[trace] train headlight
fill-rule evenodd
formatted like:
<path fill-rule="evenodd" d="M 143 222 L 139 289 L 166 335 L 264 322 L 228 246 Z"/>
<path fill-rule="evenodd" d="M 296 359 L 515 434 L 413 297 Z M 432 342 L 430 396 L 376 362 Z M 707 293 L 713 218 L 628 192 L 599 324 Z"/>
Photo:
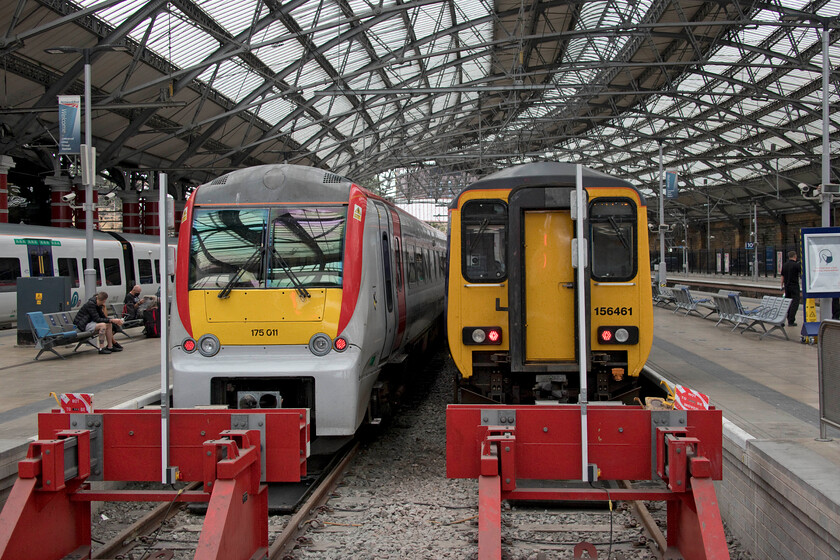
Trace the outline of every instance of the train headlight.
<path fill-rule="evenodd" d="M 333 347 L 336 351 L 341 352 L 345 351 L 348 347 L 348 343 L 346 339 L 342 337 L 337 337 L 333 343 Z"/>
<path fill-rule="evenodd" d="M 195 340 L 191 338 L 185 338 L 181 345 L 183 351 L 187 353 L 193 353 L 197 349 L 197 345 Z"/>
<path fill-rule="evenodd" d="M 629 332 L 624 328 L 618 328 L 615 332 L 615 338 L 616 342 L 621 343 L 626 343 L 629 339 Z"/>
<path fill-rule="evenodd" d="M 332 345 L 332 341 L 329 336 L 323 333 L 317 333 L 311 337 L 308 345 L 311 352 L 317 356 L 323 356 L 330 352 Z"/>
<path fill-rule="evenodd" d="M 462 331 L 462 342 L 466 345 L 500 345 L 502 342 L 502 331 L 501 327 L 492 326 L 494 327 L 464 327 Z"/>
<path fill-rule="evenodd" d="M 639 338 L 639 332 L 637 327 L 631 326 L 602 326 L 597 329 L 598 342 L 605 345 L 610 344 L 638 344 Z"/>
<path fill-rule="evenodd" d="M 220 349 L 220 343 L 217 337 L 211 334 L 206 334 L 198 339 L 198 349 L 199 353 L 206 357 L 211 357 L 218 353 Z"/>

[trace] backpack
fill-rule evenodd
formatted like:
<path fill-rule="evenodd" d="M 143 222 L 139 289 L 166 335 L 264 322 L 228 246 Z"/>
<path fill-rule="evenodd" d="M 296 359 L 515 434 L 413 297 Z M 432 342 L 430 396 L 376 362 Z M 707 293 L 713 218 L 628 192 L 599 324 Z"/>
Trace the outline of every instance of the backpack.
<path fill-rule="evenodd" d="M 159 308 L 150 308 L 143 311 L 143 318 L 145 329 L 145 334 L 147 338 L 159 338 L 161 335 L 161 321 Z"/>

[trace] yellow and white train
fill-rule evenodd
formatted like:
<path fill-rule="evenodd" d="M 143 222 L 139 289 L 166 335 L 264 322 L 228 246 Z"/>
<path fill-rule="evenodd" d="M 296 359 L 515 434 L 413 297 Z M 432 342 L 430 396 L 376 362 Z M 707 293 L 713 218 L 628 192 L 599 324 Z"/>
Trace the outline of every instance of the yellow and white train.
<path fill-rule="evenodd" d="M 546 401 L 577 402 L 580 396 L 582 366 L 586 368 L 587 400 L 630 400 L 638 394 L 640 372 L 648 357 L 652 341 L 652 307 L 646 202 L 630 182 L 582 167 L 583 227 L 578 230 L 576 205 L 577 165 L 565 163 L 542 162 L 509 168 L 483 178 L 462 191 L 450 207 L 449 267 L 447 281 L 447 327 L 450 350 L 459 371 L 457 399 L 461 402 L 533 403 Z M 579 246 L 585 263 L 582 276 L 574 265 Z M 580 344 L 579 325 L 584 324 L 585 344 Z"/>

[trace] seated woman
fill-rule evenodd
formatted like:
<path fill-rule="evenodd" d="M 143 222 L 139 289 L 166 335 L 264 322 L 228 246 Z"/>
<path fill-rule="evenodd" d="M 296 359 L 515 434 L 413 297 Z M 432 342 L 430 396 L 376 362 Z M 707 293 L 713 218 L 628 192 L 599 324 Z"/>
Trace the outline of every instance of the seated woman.
<path fill-rule="evenodd" d="M 108 298 L 107 292 L 98 292 L 80 308 L 74 319 L 74 325 L 81 331 L 99 333 L 99 354 L 106 354 L 122 351 L 122 346 L 114 340 L 113 325 L 122 325 L 122 319 L 108 317 L 104 310 L 104 306 Z"/>

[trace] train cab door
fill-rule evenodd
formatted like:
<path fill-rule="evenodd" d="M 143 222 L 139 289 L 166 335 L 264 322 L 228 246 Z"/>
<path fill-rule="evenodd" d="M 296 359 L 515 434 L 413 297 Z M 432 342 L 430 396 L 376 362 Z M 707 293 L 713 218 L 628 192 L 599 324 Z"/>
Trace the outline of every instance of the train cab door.
<path fill-rule="evenodd" d="M 514 259 L 510 272 L 511 280 L 509 284 L 511 365 L 512 371 L 542 373 L 563 372 L 570 373 L 579 371 L 577 333 L 579 296 L 588 299 L 588 280 L 583 287 L 576 282 L 576 270 L 572 265 L 572 248 L 575 235 L 575 226 L 570 205 L 573 189 L 556 187 L 530 188 L 515 190 L 509 201 L 510 232 L 509 239 L 509 253 Z"/>
<path fill-rule="evenodd" d="M 381 354 L 381 360 L 386 360 L 389 356 L 393 347 L 398 323 L 398 307 L 395 301 L 395 293 L 396 281 L 394 255 L 394 247 L 392 247 L 393 229 L 391 214 L 386 206 L 380 202 L 372 201 L 378 213 L 379 225 L 377 240 L 378 249 L 379 277 L 377 285 L 382 286 L 376 290 L 379 295 L 377 304 L 378 312 L 382 320 L 384 331 L 384 339 Z"/>

